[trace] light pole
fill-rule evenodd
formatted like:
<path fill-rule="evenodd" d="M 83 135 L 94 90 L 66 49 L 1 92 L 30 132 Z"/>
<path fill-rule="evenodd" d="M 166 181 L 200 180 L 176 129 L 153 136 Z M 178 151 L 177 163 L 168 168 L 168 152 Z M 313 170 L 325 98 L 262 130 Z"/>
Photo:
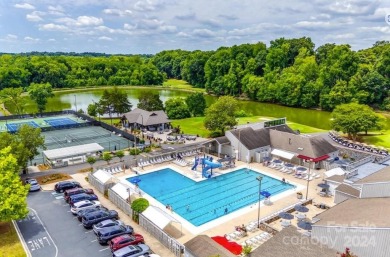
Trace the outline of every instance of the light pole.
<path fill-rule="evenodd" d="M 127 190 L 129 194 L 129 203 L 131 206 L 132 201 L 131 203 L 131 189 L 130 188 L 131 187 L 127 188 Z"/>
<path fill-rule="evenodd" d="M 258 220 L 257 218 L 258 224 L 258 228 L 260 228 L 260 211 L 261 195 L 261 182 L 263 178 L 262 176 L 259 176 L 255 179 L 259 181 L 259 189 L 258 196 L 259 194 L 258 203 Z"/>
<path fill-rule="evenodd" d="M 76 93 L 74 96 L 75 101 L 74 99 L 76 114 L 77 112 L 77 102 Z"/>
<path fill-rule="evenodd" d="M 143 127 L 143 116 L 144 115 L 140 114 L 141 118 L 141 124 Z M 142 129 L 141 130 L 142 132 Z"/>
<path fill-rule="evenodd" d="M 310 173 L 311 169 L 310 170 L 311 166 L 311 162 L 313 161 L 313 159 L 309 159 L 309 170 L 307 180 L 307 184 L 306 197 L 306 201 L 308 198 L 309 184 L 311 172 Z"/>

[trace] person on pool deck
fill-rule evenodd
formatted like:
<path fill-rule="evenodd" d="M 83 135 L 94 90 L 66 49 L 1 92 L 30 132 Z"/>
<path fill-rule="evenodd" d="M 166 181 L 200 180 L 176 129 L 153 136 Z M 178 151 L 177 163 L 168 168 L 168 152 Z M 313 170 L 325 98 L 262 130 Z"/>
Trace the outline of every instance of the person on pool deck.
<path fill-rule="evenodd" d="M 286 184 L 286 182 L 285 178 L 282 178 L 282 183 L 285 184 Z"/>
<path fill-rule="evenodd" d="M 228 208 L 225 208 L 224 213 L 225 214 L 229 213 L 228 212 Z"/>

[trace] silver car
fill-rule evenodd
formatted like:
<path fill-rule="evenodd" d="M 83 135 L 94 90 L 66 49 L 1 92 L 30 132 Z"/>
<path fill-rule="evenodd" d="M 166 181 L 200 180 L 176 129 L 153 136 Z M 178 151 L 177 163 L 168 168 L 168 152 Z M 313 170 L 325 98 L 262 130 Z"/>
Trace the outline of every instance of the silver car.
<path fill-rule="evenodd" d="M 130 245 L 122 248 L 113 252 L 113 257 L 139 257 L 145 255 L 147 255 L 152 252 L 151 251 L 148 245 L 142 244 L 138 244 L 140 245 Z"/>
<path fill-rule="evenodd" d="M 40 191 L 41 189 L 41 187 L 37 180 L 35 179 L 34 179 L 29 178 L 25 180 L 26 184 L 29 184 L 30 185 L 29 192 Z"/>
<path fill-rule="evenodd" d="M 98 231 L 105 228 L 114 226 L 119 225 L 124 225 L 123 221 L 111 219 L 106 219 L 108 220 L 104 220 L 94 225 L 93 226 L 93 230 L 96 235 L 98 234 Z"/>

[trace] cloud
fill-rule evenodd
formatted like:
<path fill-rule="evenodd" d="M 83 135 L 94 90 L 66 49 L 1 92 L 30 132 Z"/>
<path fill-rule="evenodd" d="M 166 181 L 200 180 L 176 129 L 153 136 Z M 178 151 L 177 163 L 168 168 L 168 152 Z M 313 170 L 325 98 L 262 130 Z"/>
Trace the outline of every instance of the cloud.
<path fill-rule="evenodd" d="M 168 25 L 164 25 L 160 27 L 159 26 L 159 31 L 166 33 L 175 33 L 177 31 L 177 27 L 176 26 Z"/>
<path fill-rule="evenodd" d="M 49 42 L 56 42 L 57 40 L 53 38 L 48 39 Z"/>
<path fill-rule="evenodd" d="M 351 39 L 357 37 L 352 33 L 346 33 L 346 34 L 330 35 L 329 35 L 324 38 L 329 39 Z"/>
<path fill-rule="evenodd" d="M 165 22 L 155 19 L 143 19 L 139 21 L 137 25 L 137 28 L 141 29 L 145 29 L 149 30 L 152 29 L 156 29 L 163 25 L 164 23 Z"/>
<path fill-rule="evenodd" d="M 208 29 L 194 29 L 192 34 L 195 36 L 205 38 L 211 38 L 217 36 L 215 35 L 217 34 L 212 31 Z"/>
<path fill-rule="evenodd" d="M 27 37 L 24 37 L 24 40 L 28 42 L 37 42 L 41 40 L 37 38 L 33 38 L 29 36 L 25 36 Z"/>
<path fill-rule="evenodd" d="M 139 0 L 141 1 L 137 1 L 134 5 L 134 9 L 141 12 L 148 11 L 153 11 L 159 9 L 159 10 L 163 8 L 164 7 L 164 3 L 162 1 L 158 0 Z"/>
<path fill-rule="evenodd" d="M 26 19 L 29 21 L 36 22 L 42 21 L 44 19 L 40 17 L 40 15 L 44 15 L 44 13 L 43 12 L 35 11 L 31 13 L 26 15 Z"/>
<path fill-rule="evenodd" d="M 48 6 L 48 13 L 52 15 L 59 16 L 64 16 L 65 14 L 65 9 L 61 6 L 59 5 L 55 5 L 57 6 Z"/>
<path fill-rule="evenodd" d="M 63 25 L 53 24 L 54 23 L 51 23 L 47 24 L 40 24 L 39 26 L 39 30 L 52 31 L 60 31 L 65 32 L 69 31 L 68 27 Z"/>
<path fill-rule="evenodd" d="M 209 19 L 205 20 L 201 20 L 200 22 L 205 25 L 213 28 L 218 28 L 222 26 L 222 23 L 220 21 L 213 19 Z"/>
<path fill-rule="evenodd" d="M 18 38 L 18 36 L 13 34 L 7 34 L 4 38 L 0 38 L 0 41 L 3 42 L 15 42 Z"/>
<path fill-rule="evenodd" d="M 359 0 L 353 0 L 335 1 L 331 1 L 323 0 L 325 1 L 320 1 L 320 3 L 317 2 L 321 9 L 332 14 L 337 15 L 350 15 L 357 16 L 368 15 L 373 14 L 378 7 L 379 5 L 379 1 Z"/>
<path fill-rule="evenodd" d="M 133 14 L 131 10 L 127 10 L 113 9 L 104 9 L 103 12 L 105 14 L 110 15 L 123 17 L 126 16 L 131 16 Z"/>
<path fill-rule="evenodd" d="M 21 9 L 32 10 L 36 8 L 32 5 L 27 3 L 22 3 L 24 4 L 15 4 L 14 7 L 17 8 Z"/>
<path fill-rule="evenodd" d="M 196 14 L 193 12 L 190 13 L 181 15 L 177 15 L 173 18 L 180 20 L 195 20 L 196 18 Z"/>
<path fill-rule="evenodd" d="M 106 36 L 102 36 L 98 38 L 99 40 L 108 41 L 113 41 L 113 39 L 109 37 Z"/>
<path fill-rule="evenodd" d="M 59 23 L 62 23 L 68 26 L 86 27 L 91 26 L 95 26 L 102 25 L 103 23 L 103 19 L 92 16 L 80 16 L 76 18 L 78 19 L 73 19 L 68 17 L 60 18 L 59 18 L 55 20 Z"/>
<path fill-rule="evenodd" d="M 332 26 L 333 25 L 329 22 L 317 21 L 298 21 L 294 26 L 299 28 L 315 30 L 315 29 L 324 28 L 328 28 Z"/>
<path fill-rule="evenodd" d="M 223 18 L 223 19 L 233 21 L 238 19 L 238 17 L 234 15 L 221 14 L 219 15 L 218 16 L 218 17 Z"/>

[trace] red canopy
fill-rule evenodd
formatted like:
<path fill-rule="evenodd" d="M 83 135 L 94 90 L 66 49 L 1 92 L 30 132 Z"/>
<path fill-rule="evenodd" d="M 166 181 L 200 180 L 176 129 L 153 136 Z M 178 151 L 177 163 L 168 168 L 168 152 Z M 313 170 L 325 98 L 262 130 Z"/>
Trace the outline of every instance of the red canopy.
<path fill-rule="evenodd" d="M 328 155 L 324 155 L 319 157 L 314 158 L 302 155 L 298 155 L 297 157 L 301 159 L 313 162 L 317 162 L 328 159 L 329 157 Z"/>
<path fill-rule="evenodd" d="M 236 243 L 237 242 L 232 242 L 228 241 L 225 237 L 221 236 L 214 236 L 216 237 L 211 237 L 213 240 L 231 252 L 236 255 L 237 255 L 241 254 L 242 250 L 242 246 Z"/>

